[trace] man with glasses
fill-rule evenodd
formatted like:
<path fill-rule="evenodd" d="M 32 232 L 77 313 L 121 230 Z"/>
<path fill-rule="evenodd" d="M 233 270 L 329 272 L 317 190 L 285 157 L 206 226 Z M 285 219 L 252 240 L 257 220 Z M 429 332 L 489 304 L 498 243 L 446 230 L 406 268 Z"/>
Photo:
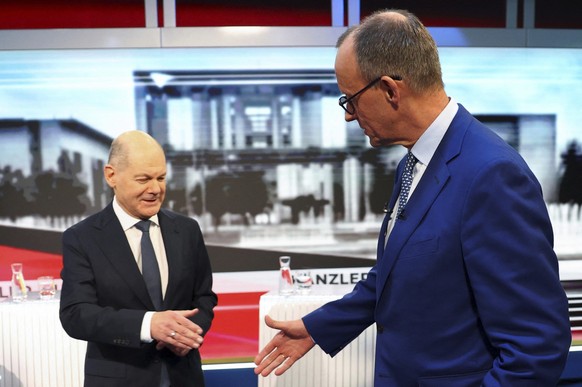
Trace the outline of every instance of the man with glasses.
<path fill-rule="evenodd" d="M 405 11 L 391 10 L 375 13 L 357 27 L 351 28 L 339 38 L 335 67 L 339 89 L 346 93 L 339 100 L 347 121 L 356 120 L 374 148 L 397 144 L 407 148 L 408 154 L 398 167 L 395 187 L 388 204 L 378 243 L 377 263 L 351 293 L 295 321 L 276 321 L 266 316 L 267 325 L 280 331 L 255 358 L 257 375 L 282 374 L 316 344 L 332 357 L 372 324 L 377 326 L 374 386 L 554 386 L 559 380 L 571 343 L 567 298 L 559 280 L 557 258 L 553 250 L 553 233 L 539 183 L 519 154 L 445 93 L 437 47 L 427 30 L 415 16 Z"/>
<path fill-rule="evenodd" d="M 383 78 L 381 77 L 377 77 L 361 89 L 351 96 L 347 97 L 346 95 L 342 95 L 339 99 L 339 104 L 344 110 L 347 114 L 351 115 L 355 115 L 355 107 L 353 102 L 357 96 L 358 96 L 373 86 Z M 395 80 L 401 81 L 403 77 L 392 75 L 391 78 Z"/>

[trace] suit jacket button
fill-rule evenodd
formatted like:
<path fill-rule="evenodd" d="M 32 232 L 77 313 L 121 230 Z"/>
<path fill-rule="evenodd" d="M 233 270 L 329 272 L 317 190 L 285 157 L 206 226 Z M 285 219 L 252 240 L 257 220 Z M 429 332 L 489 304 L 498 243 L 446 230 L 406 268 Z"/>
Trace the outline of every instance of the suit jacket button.
<path fill-rule="evenodd" d="M 382 332 L 383 334 L 384 329 L 383 325 L 377 323 L 376 325 L 377 327 L 377 333 L 381 334 Z"/>

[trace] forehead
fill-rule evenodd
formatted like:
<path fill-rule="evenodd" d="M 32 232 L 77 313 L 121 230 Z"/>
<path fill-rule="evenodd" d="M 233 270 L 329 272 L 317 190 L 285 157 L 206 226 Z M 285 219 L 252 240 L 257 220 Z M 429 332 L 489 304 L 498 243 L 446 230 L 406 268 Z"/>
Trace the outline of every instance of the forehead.
<path fill-rule="evenodd" d="M 335 62 L 335 71 L 339 89 L 345 92 L 352 92 L 360 88 L 363 82 L 356 59 L 352 40 L 349 37 L 338 49 Z"/>
<path fill-rule="evenodd" d="M 149 152 L 129 152 L 127 160 L 127 164 L 124 169 L 128 172 L 135 175 L 139 174 L 154 175 L 166 174 L 166 161 L 162 151 L 156 152 Z"/>

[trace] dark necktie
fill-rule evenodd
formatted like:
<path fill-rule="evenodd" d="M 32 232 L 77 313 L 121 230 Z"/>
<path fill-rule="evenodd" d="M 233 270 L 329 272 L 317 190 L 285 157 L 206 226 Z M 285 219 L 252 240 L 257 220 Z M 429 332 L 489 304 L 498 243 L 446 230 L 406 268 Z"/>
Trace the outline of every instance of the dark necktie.
<path fill-rule="evenodd" d="M 152 301 L 156 310 L 161 310 L 162 302 L 161 279 L 159 268 L 153 246 L 150 238 L 149 229 L 151 222 L 152 221 L 146 220 L 134 224 L 136 228 L 142 231 L 141 245 L 142 265 L 142 274 Z"/>
<path fill-rule="evenodd" d="M 397 214 L 397 218 L 399 218 L 405 207 L 407 202 L 413 178 L 413 173 L 414 167 L 418 160 L 409 150 L 407 157 L 401 181 L 401 186 L 399 200 L 399 205 Z"/>

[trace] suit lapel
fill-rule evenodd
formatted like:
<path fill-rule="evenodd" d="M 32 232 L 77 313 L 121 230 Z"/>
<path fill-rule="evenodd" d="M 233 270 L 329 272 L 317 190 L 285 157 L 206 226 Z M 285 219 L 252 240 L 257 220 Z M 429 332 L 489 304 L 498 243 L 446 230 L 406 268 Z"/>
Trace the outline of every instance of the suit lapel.
<path fill-rule="evenodd" d="M 425 172 L 407 203 L 404 219 L 397 219 L 384 250 L 377 249 L 381 254 L 378 265 L 378 272 L 377 297 L 379 300 L 394 265 L 407 241 L 419 225 L 426 214 L 435 201 L 450 177 L 449 169 L 447 165 L 450 160 L 460 153 L 461 143 L 472 116 L 459 104 L 459 110 L 433 156 Z M 393 197 L 399 192 L 395 189 L 392 200 L 397 200 Z M 402 169 L 399 165 L 399 177 Z"/>
<path fill-rule="evenodd" d="M 114 212 L 111 204 L 101 212 L 101 216 L 96 219 L 94 226 L 97 230 L 96 237 L 99 241 L 99 245 L 103 253 L 110 263 L 113 268 L 118 272 L 120 277 L 125 281 L 135 294 L 149 310 L 153 310 L 153 305 L 148 293 L 146 286 L 121 225 Z"/>

